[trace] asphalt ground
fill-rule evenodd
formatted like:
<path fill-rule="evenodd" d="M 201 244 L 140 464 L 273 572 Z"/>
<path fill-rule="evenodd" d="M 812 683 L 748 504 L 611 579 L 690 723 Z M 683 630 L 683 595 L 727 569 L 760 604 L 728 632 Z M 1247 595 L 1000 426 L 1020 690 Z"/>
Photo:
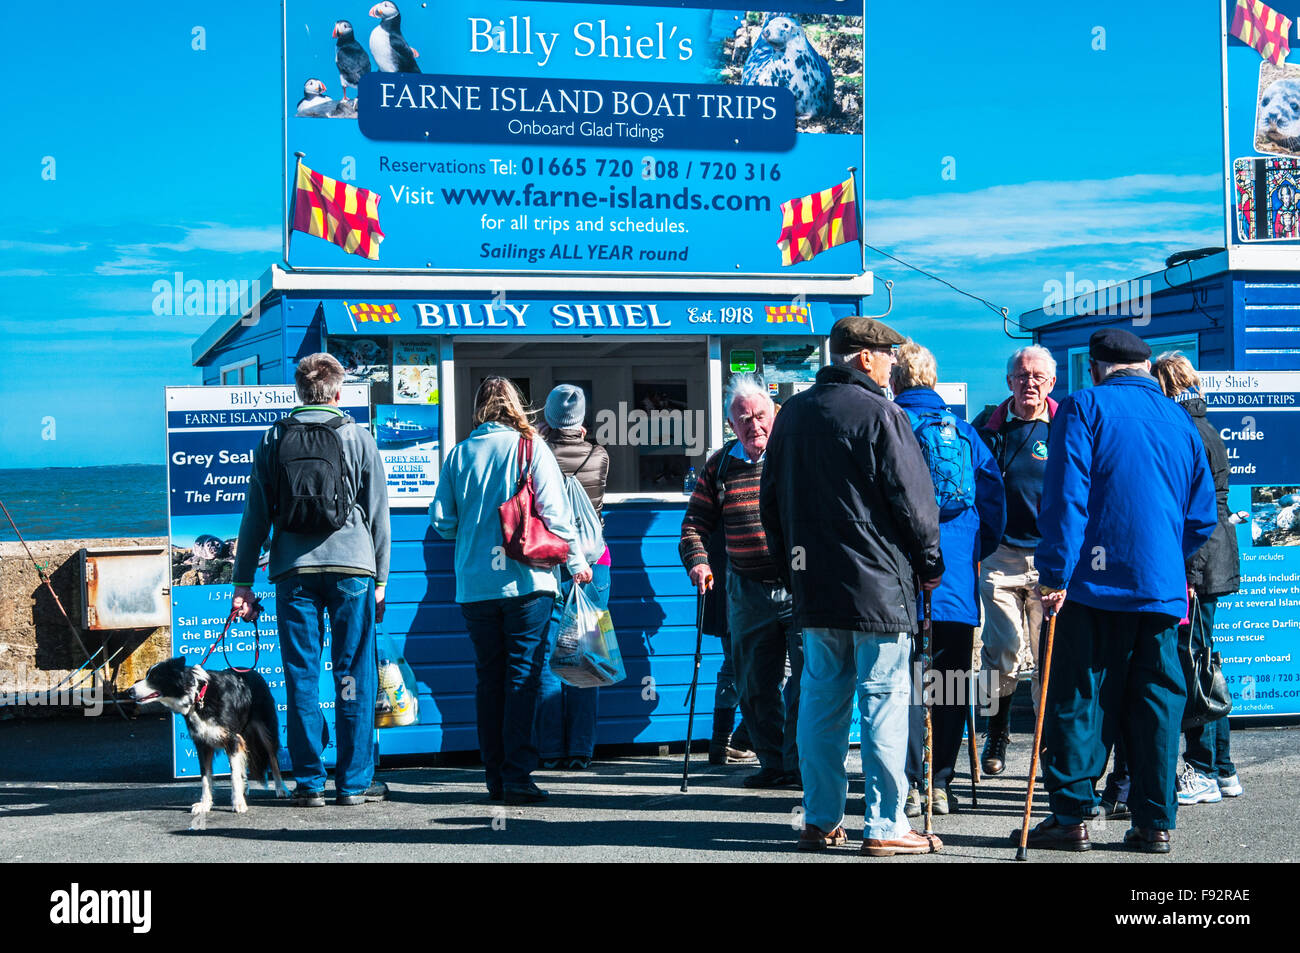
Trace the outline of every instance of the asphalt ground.
<path fill-rule="evenodd" d="M 297 808 L 255 787 L 247 815 L 230 811 L 229 784 L 218 779 L 215 809 L 196 830 L 189 808 L 199 795 L 196 780 L 171 781 L 169 723 L 159 715 L 126 722 L 110 712 L 99 718 L 19 720 L 0 723 L 0 853 L 8 861 L 68 863 L 237 862 L 692 862 L 905 865 L 1014 862 L 1008 834 L 1019 825 L 1025 797 L 1029 734 L 1016 732 L 1005 774 L 980 782 L 978 808 L 971 807 L 964 748 L 954 789 L 960 801 L 959 813 L 933 819 L 945 847 L 938 855 L 870 859 L 859 854 L 863 791 L 857 749 L 850 753 L 849 846 L 818 854 L 797 853 L 799 793 L 791 790 L 757 791 L 742 787 L 751 765 L 709 766 L 702 751 L 693 755 L 689 794 L 680 793 L 682 754 L 604 749 L 587 772 L 538 772 L 534 779 L 552 795 L 545 804 L 507 808 L 487 801 L 482 770 L 467 756 L 444 758 L 439 766 L 382 764 L 378 776 L 392 788 L 390 801 L 349 807 Z M 1171 856 L 1128 853 L 1120 844 L 1127 821 L 1095 822 L 1091 833 L 1095 849 L 1082 855 L 1031 850 L 1031 860 L 1075 865 L 1293 862 L 1300 852 L 1296 797 L 1300 774 L 1300 730 L 1295 727 L 1234 730 L 1231 747 L 1245 791 L 1242 797 L 1179 810 Z M 1035 818 L 1046 814 L 1046 798 L 1036 793 Z"/>

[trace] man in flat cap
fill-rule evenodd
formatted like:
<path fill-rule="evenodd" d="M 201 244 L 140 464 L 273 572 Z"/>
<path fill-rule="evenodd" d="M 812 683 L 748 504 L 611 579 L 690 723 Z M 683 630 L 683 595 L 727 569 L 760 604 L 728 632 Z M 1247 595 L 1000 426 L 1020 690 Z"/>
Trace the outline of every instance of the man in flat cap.
<path fill-rule="evenodd" d="M 804 827 L 798 845 L 801 850 L 820 850 L 847 842 L 842 823 L 848 786 L 845 765 L 855 687 L 861 714 L 861 750 L 866 796 L 862 852 L 874 856 L 938 851 L 939 838 L 914 832 L 905 814 L 911 640 L 916 628 L 916 588 L 935 589 L 943 577 L 938 510 L 933 484 L 905 411 L 887 398 L 884 389 L 895 361 L 893 349 L 906 340 L 891 328 L 869 318 L 854 316 L 838 320 L 830 334 L 831 365 L 819 370 L 814 386 L 785 402 L 769 439 L 760 492 L 760 514 L 770 548 L 793 596 L 794 624 L 804 635 L 804 660 L 797 738 L 804 793 Z"/>
<path fill-rule="evenodd" d="M 1184 562 L 1211 537 L 1217 521 L 1215 492 L 1204 450 L 1189 416 L 1165 396 L 1149 371 L 1150 347 L 1130 332 L 1107 327 L 1090 338 L 1089 363 L 1094 386 L 1064 398 L 1052 423 L 1035 561 L 1045 614 L 1058 614 L 1044 718 L 1045 761 L 1043 775 L 1052 814 L 1029 833 L 1031 846 L 1068 850 L 1090 849 L 1086 819 L 1099 812 L 1095 788 L 1116 738 L 1122 739 L 1129 758 L 1131 827 L 1123 837 L 1126 848 L 1167 854 L 1176 811 L 1175 773 L 1186 688 L 1177 650 L 1177 627 L 1187 608 Z"/>

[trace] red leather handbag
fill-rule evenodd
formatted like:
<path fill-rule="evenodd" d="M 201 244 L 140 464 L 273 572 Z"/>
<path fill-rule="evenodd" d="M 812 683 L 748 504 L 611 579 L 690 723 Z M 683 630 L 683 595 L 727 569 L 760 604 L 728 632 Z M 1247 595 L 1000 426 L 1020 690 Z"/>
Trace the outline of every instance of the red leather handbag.
<path fill-rule="evenodd" d="M 522 469 L 514 495 L 499 508 L 505 554 L 510 558 L 535 568 L 550 569 L 566 561 L 569 554 L 569 544 L 548 529 L 538 511 L 532 477 L 533 441 L 521 436 L 518 454 Z"/>

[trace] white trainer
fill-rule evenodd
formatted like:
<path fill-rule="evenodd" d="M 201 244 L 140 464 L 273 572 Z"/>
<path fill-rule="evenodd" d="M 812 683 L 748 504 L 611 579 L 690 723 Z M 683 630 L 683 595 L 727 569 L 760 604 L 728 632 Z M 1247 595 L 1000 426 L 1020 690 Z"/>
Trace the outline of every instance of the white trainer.
<path fill-rule="evenodd" d="M 1177 797 L 1179 806 L 1186 806 L 1203 803 L 1216 803 L 1221 801 L 1223 797 L 1216 782 L 1199 772 L 1190 765 L 1186 765 L 1183 772 L 1177 778 Z"/>
<path fill-rule="evenodd" d="M 1243 788 L 1235 772 L 1233 775 L 1226 777 L 1221 776 L 1217 778 L 1217 784 L 1221 795 L 1225 797 L 1237 797 L 1243 795 Z"/>

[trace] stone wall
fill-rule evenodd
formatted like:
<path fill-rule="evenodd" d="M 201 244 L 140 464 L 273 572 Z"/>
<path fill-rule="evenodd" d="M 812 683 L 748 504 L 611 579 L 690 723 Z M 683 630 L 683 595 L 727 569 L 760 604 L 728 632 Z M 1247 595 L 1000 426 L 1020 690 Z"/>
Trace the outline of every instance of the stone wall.
<path fill-rule="evenodd" d="M 0 541 L 0 692 L 41 692 L 53 688 L 86 660 L 64 617 L 21 543 Z M 166 546 L 166 538 L 110 538 L 27 542 L 37 560 L 45 566 L 52 585 L 89 654 L 107 644 L 107 657 L 118 653 L 109 670 L 117 688 L 127 687 L 142 676 L 152 664 L 171 656 L 170 627 L 85 632 L 81 626 L 82 609 L 79 552 L 82 548 Z M 0 711 L 21 715 L 26 707 L 9 705 Z"/>

